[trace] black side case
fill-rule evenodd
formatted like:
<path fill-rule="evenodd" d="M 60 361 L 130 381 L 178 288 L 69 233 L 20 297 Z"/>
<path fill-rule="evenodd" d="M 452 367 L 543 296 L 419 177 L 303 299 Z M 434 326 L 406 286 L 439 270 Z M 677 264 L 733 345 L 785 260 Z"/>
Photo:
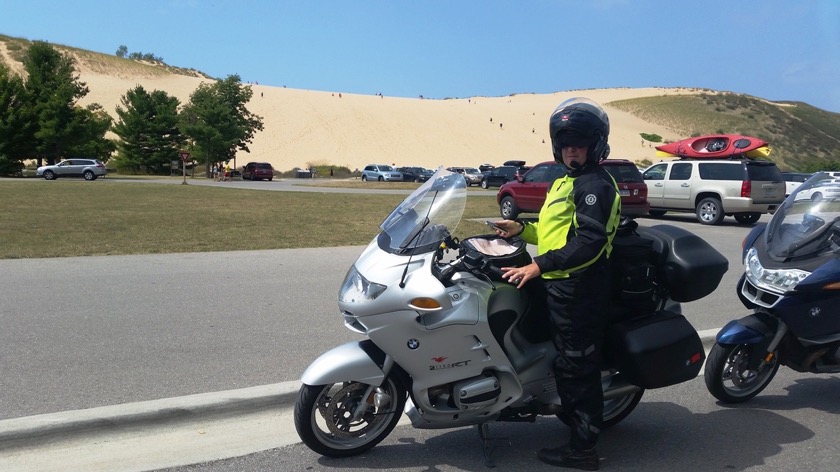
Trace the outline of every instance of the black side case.
<path fill-rule="evenodd" d="M 652 263 L 661 270 L 660 278 L 665 284 L 670 298 L 678 302 L 690 302 L 711 294 L 717 287 L 728 268 L 728 260 L 708 243 L 697 235 L 678 227 L 667 225 L 656 225 L 648 228 L 639 228 L 640 235 L 653 241 L 652 251 L 657 259 Z"/>
<path fill-rule="evenodd" d="M 699 335 L 687 319 L 679 314 L 663 310 L 652 315 L 623 321 L 610 325 L 606 334 L 604 353 L 609 365 L 614 367 L 633 384 L 646 389 L 654 389 L 677 384 L 695 378 L 699 373 L 705 359 L 705 352 Z"/>

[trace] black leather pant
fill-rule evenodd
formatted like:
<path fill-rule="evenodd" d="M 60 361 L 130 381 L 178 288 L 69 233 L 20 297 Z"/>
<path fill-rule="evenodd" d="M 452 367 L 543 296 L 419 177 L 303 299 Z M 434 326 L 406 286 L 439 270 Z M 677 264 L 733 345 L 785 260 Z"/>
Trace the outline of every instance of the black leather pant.
<path fill-rule="evenodd" d="M 554 342 L 559 354 L 555 362 L 555 376 L 558 393 L 562 402 L 562 420 L 571 427 L 571 446 L 576 450 L 589 449 L 595 446 L 603 423 L 603 395 L 600 372 L 602 346 L 609 302 L 609 280 L 606 262 L 601 261 L 567 279 L 546 282 L 548 308 L 554 331 Z"/>

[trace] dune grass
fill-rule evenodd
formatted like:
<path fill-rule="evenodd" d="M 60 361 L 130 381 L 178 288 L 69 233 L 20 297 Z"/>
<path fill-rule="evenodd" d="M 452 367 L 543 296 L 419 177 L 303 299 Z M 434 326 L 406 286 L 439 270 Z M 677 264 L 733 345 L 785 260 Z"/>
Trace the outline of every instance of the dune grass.
<path fill-rule="evenodd" d="M 365 245 L 377 234 L 379 225 L 405 195 L 387 195 L 265 191 L 189 185 L 178 185 L 100 180 L 92 182 L 65 180 L 56 181 L 0 179 L 0 259 L 71 256 L 195 252 Z M 469 196 L 463 222 L 455 233 L 459 237 L 488 232 L 483 224 L 466 219 L 498 216 L 498 208 L 493 196 Z"/>

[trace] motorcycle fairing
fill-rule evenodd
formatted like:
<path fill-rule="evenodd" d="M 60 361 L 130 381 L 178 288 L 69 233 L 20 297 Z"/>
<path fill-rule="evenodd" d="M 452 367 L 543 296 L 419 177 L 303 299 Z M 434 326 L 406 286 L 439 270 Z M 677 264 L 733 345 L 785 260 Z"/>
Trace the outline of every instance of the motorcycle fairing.
<path fill-rule="evenodd" d="M 336 347 L 319 356 L 304 372 L 301 378 L 302 383 L 308 385 L 320 385 L 350 381 L 356 381 L 376 386 L 381 385 L 385 377 L 384 372 L 362 347 L 361 343 L 370 341 L 352 341 Z"/>

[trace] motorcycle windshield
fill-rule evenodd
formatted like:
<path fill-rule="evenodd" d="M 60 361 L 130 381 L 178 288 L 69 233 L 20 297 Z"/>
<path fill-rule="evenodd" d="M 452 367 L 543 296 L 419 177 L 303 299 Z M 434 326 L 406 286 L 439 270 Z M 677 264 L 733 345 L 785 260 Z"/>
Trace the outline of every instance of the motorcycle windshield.
<path fill-rule="evenodd" d="M 840 251 L 840 174 L 820 172 L 815 174 L 789 195 L 774 215 L 769 223 L 766 239 L 768 253 L 775 258 L 782 259 L 817 256 Z"/>
<path fill-rule="evenodd" d="M 412 253 L 423 253 L 435 250 L 445 238 L 451 235 L 457 227 L 462 217 L 466 201 L 466 181 L 462 175 L 439 168 L 428 180 L 396 207 L 380 226 L 381 232 L 378 238 L 381 249 L 397 254 Z"/>

